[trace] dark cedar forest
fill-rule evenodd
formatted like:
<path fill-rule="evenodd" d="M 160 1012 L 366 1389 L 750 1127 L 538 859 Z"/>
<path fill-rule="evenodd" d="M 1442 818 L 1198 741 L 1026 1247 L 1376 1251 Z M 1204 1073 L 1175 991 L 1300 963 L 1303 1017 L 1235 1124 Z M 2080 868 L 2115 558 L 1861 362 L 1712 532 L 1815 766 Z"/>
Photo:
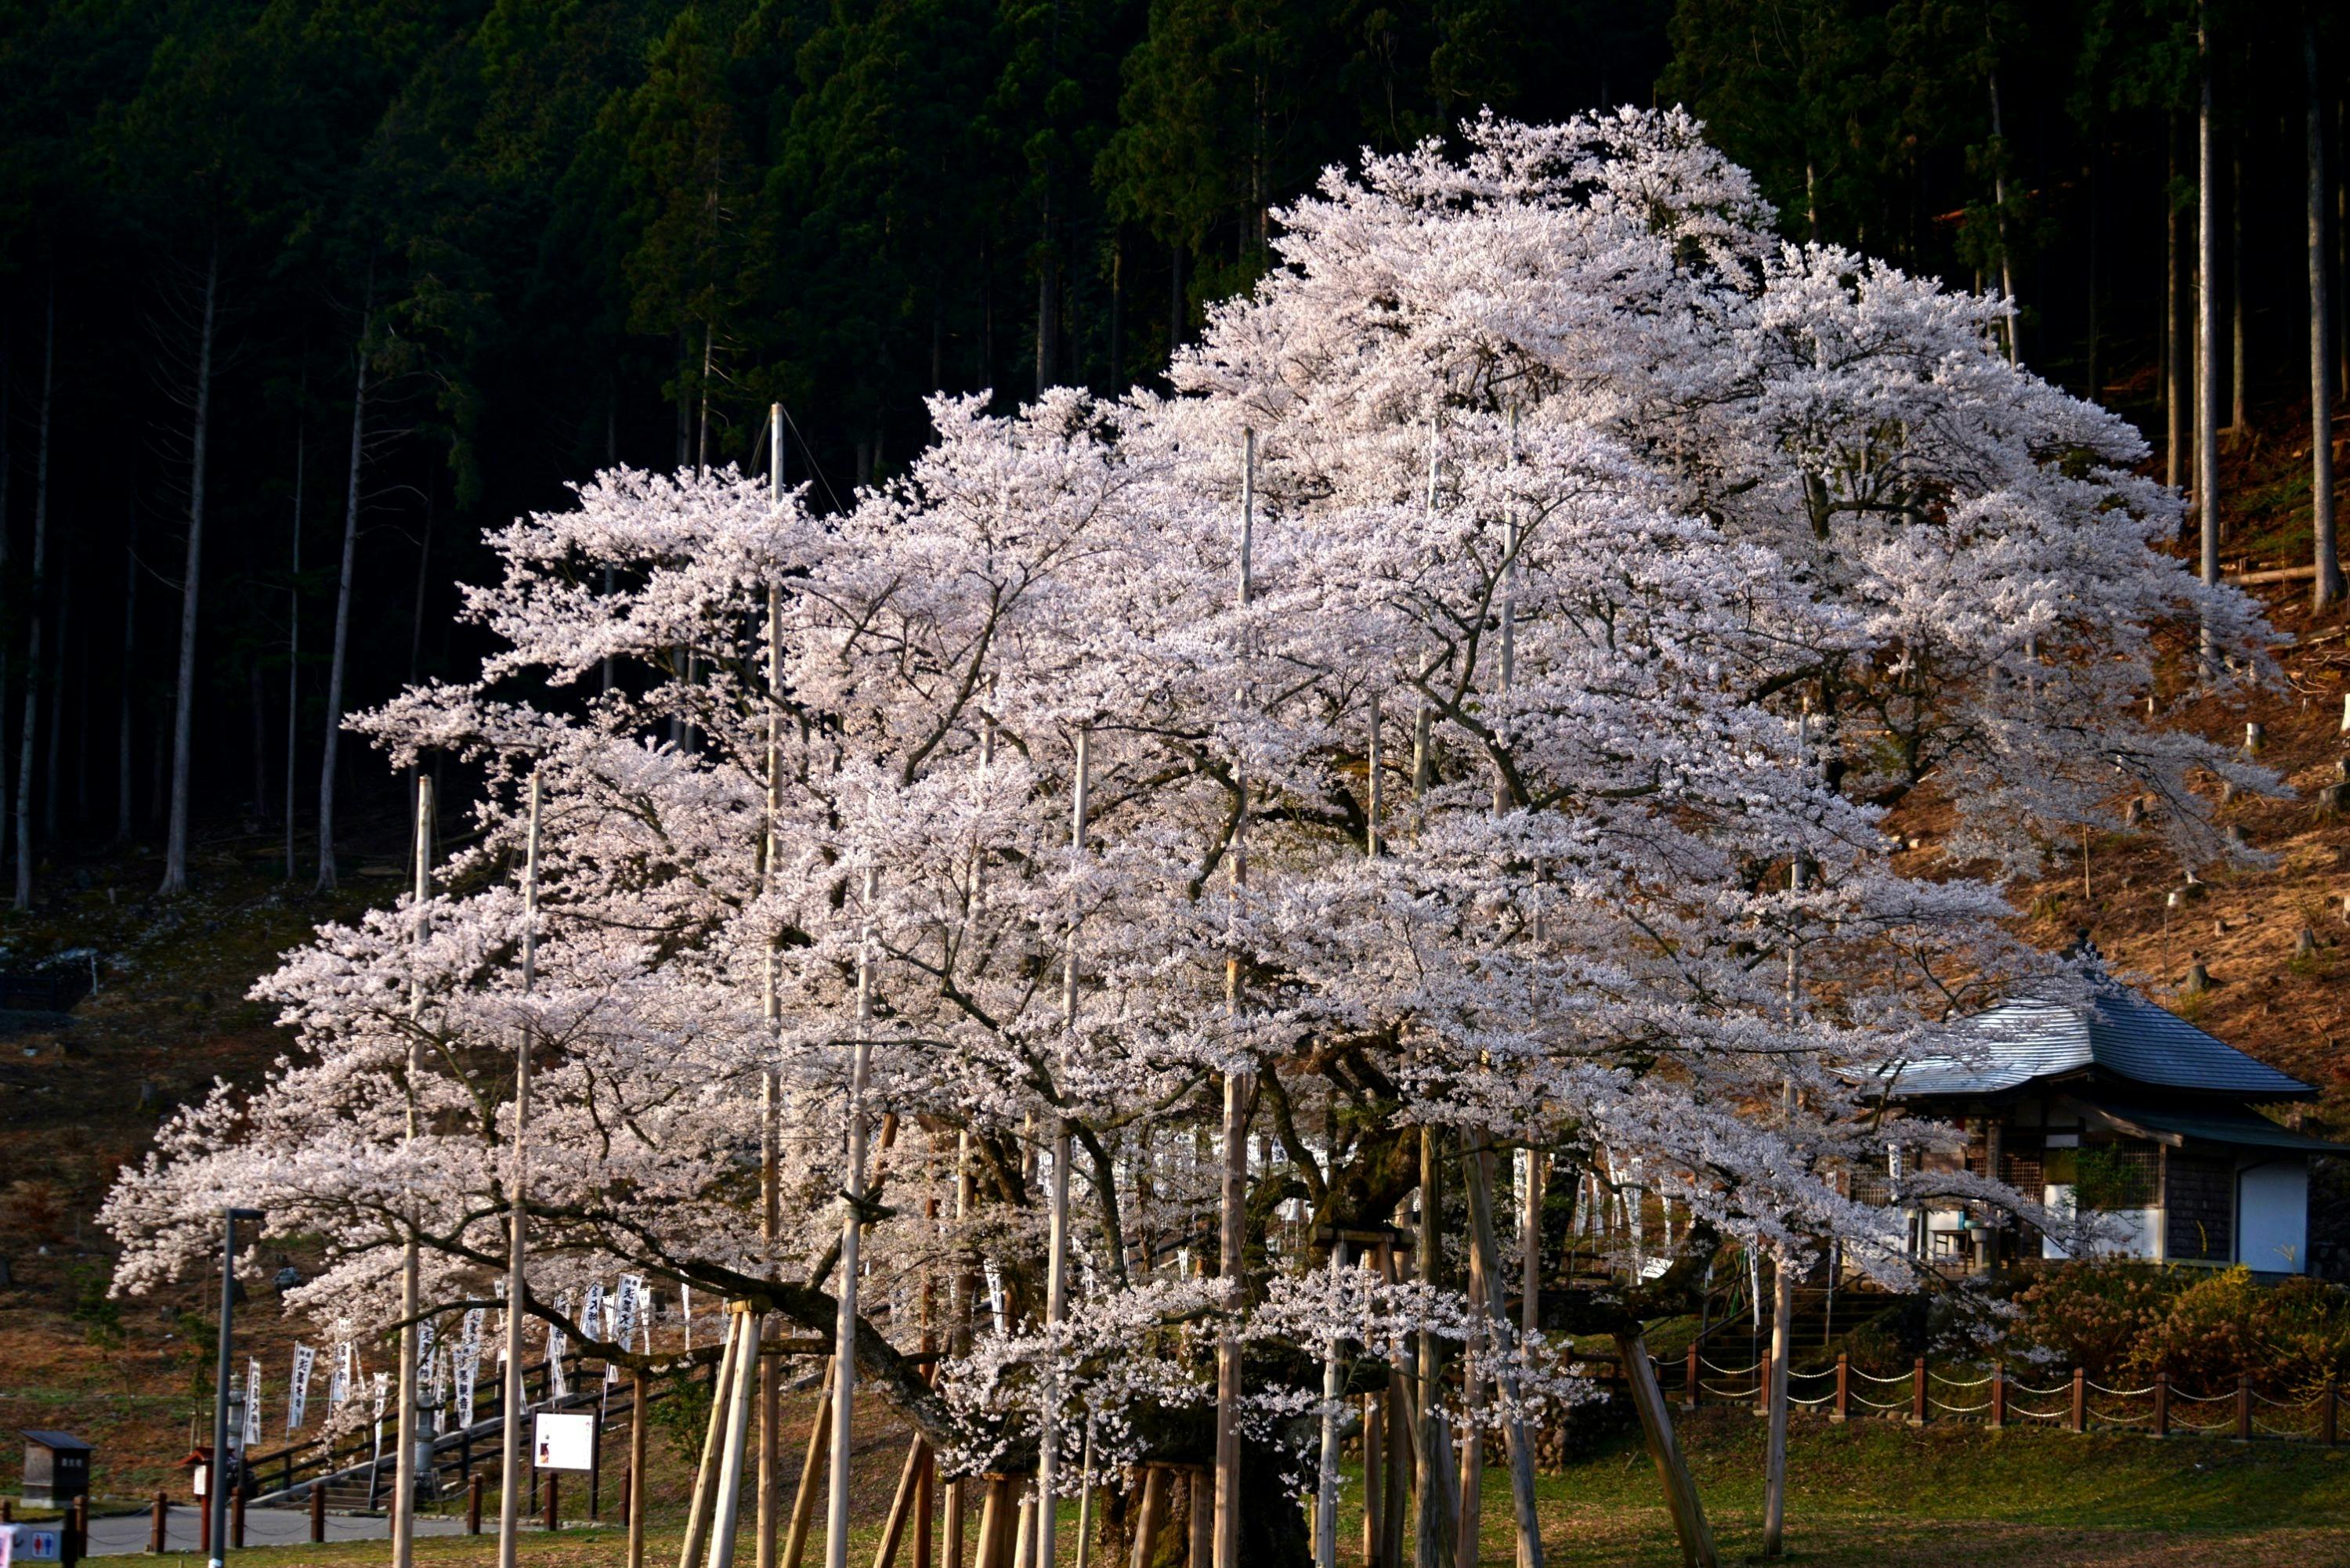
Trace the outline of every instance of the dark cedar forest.
<path fill-rule="evenodd" d="M 1622 103 L 1686 103 L 1761 181 L 1789 241 L 1830 241 L 2019 302 L 2012 352 L 2042 375 L 2134 418 L 2174 483 L 2194 481 L 2197 311 L 2203 309 L 2209 429 L 2308 442 L 2313 387 L 2341 386 L 2343 165 L 2343 17 L 2329 6 L 2149 1 L 1463 0 L 1435 6 L 1345 0 L 954 0 L 504 3 L 49 0 L 0 9 L 0 652 L 9 887 L 21 909 L 68 857 L 114 843 L 162 849 L 165 890 L 188 877 L 191 836 L 284 836 L 289 877 L 330 886 L 336 834 L 390 839 L 400 782 L 335 722 L 419 679 L 466 677 L 478 653 L 453 583 L 487 580 L 482 534 L 613 462 L 655 468 L 758 462 L 769 402 L 787 410 L 786 475 L 826 507 L 899 470 L 926 438 L 925 395 L 990 388 L 1002 406 L 1057 382 L 1108 390 L 1154 375 L 1208 310 L 1266 268 L 1274 213 L 1333 162 L 1451 133 L 1478 110 L 1544 120 Z M 2223 495 L 2220 548 L 2239 550 Z M 2318 441 L 2319 526 L 2331 522 Z"/>

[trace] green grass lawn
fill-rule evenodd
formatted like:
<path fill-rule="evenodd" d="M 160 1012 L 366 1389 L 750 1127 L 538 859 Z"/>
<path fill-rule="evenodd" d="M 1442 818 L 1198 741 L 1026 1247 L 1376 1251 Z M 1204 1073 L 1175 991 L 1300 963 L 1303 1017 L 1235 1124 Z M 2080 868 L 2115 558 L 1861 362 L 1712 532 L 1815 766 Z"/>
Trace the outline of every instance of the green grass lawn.
<path fill-rule="evenodd" d="M 1798 1421 L 1792 1438 L 1787 1562 L 1820 1565 L 2216 1565 L 2220 1568 L 2350 1568 L 2350 1452 L 2285 1444 L 2015 1429 L 2001 1433 L 1955 1425 L 1916 1429 L 1890 1423 Z M 1679 1561 L 1645 1450 L 1630 1434 L 1539 1485 L 1547 1562 L 1555 1564 L 1669 1568 Z M 1742 1411 L 1705 1410 L 1682 1428 L 1724 1563 L 1751 1561 L 1760 1549 L 1762 1424 Z M 616 1568 L 625 1561 L 624 1535 L 610 1529 L 525 1533 L 525 1560 L 549 1568 Z M 255 1565 L 376 1563 L 389 1556 L 382 1542 L 249 1552 L 237 1559 Z M 1513 1563 L 1505 1472 L 1495 1469 L 1485 1478 L 1483 1563 L 1503 1568 Z M 494 1562 L 494 1540 L 420 1541 L 419 1562 L 463 1568 Z M 673 1528 L 649 1536 L 648 1563 L 674 1563 L 679 1543 Z M 1359 1511 L 1343 1513 L 1341 1563 L 1358 1562 Z M 868 1521 L 852 1545 L 851 1562 L 871 1563 L 875 1521 Z M 1075 1563 L 1075 1508 L 1066 1511 L 1060 1562 Z M 754 1560 L 746 1530 L 738 1563 Z M 808 1562 L 821 1562 L 821 1541 L 811 1541 Z"/>

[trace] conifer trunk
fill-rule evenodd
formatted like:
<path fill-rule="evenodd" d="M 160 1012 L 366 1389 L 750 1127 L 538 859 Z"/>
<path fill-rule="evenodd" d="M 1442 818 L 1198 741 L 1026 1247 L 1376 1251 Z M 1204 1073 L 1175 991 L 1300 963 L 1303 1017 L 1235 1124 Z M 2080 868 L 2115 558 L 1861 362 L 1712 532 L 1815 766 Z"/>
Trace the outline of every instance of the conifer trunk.
<path fill-rule="evenodd" d="M 211 384 L 219 272 L 219 246 L 215 238 L 208 256 L 201 316 L 192 416 L 189 518 L 182 583 L 178 670 L 172 730 L 169 818 L 163 877 L 158 891 L 170 896 L 186 888 L 194 686 L 205 498 Z"/>
<path fill-rule="evenodd" d="M 2211 65 L 2205 26 L 2199 7 L 2198 240 L 2196 290 L 2196 464 L 2194 496 L 2199 526 L 2199 575 L 2207 585 L 2219 581 L 2220 538 L 2217 418 L 2220 387 L 2216 349 L 2218 337 L 2216 167 Z M 2202 651 L 2208 674 L 2216 656 L 2208 628 Z"/>
<path fill-rule="evenodd" d="M 114 840 L 117 846 L 128 846 L 133 834 L 133 700 L 138 590 L 140 573 L 136 551 L 137 510 L 134 503 L 127 525 L 125 547 L 125 593 L 122 614 L 121 672 L 119 684 L 117 738 L 118 758 L 117 780 L 118 794 Z"/>
<path fill-rule="evenodd" d="M 54 388 L 55 312 L 53 278 L 45 303 L 43 363 L 36 464 L 33 542 L 31 564 L 29 620 L 15 819 L 16 859 L 13 907 L 20 912 L 29 910 L 32 903 L 31 804 L 43 666 L 43 598 L 45 593 L 47 511 Z"/>
<path fill-rule="evenodd" d="M 367 338 L 371 326 L 371 279 L 355 354 L 354 397 L 346 493 L 346 512 L 325 709 L 326 712 L 317 813 L 318 868 L 315 888 L 321 892 L 334 889 L 338 883 L 334 845 L 337 768 L 354 572 L 368 386 Z"/>
<path fill-rule="evenodd" d="M 2310 301 L 2310 369 L 2311 373 L 2313 524 L 2314 565 L 2314 607 L 2322 610 L 2344 595 L 2344 583 L 2336 544 L 2331 425 L 2334 396 L 2325 213 L 2327 184 L 2324 144 L 2324 104 L 2314 19 L 2305 16 L 2303 39 L 2306 92 L 2307 180 L 2307 242 Z"/>

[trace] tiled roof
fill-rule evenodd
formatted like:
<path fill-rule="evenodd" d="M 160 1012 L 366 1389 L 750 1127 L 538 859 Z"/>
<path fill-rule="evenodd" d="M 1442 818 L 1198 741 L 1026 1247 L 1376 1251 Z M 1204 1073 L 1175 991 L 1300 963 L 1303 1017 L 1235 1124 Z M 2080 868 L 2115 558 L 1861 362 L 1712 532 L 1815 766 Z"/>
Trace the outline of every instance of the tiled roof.
<path fill-rule="evenodd" d="M 2109 979 L 2099 978 L 2081 1004 L 2028 999 L 2012 1000 L 1966 1020 L 1961 1027 L 1972 1047 L 1953 1054 L 1917 1058 L 1888 1074 L 1888 1090 L 1895 1098 L 2002 1093 L 2039 1078 L 2094 1070 L 2117 1078 L 2168 1089 L 2210 1092 L 2241 1099 L 2267 1100 L 2307 1096 L 2312 1087 L 2258 1061 Z"/>

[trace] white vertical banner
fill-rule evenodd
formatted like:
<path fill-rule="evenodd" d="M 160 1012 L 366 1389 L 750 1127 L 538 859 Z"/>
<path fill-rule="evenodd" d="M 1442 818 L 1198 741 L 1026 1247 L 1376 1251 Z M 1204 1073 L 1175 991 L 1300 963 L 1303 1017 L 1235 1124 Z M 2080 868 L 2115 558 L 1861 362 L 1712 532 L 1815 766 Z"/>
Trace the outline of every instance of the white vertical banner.
<path fill-rule="evenodd" d="M 550 1321 L 546 1328 L 546 1350 L 547 1367 L 547 1390 L 549 1398 L 561 1398 L 567 1396 L 568 1390 L 562 1362 L 567 1346 L 565 1334 L 559 1325 Z M 558 1303 L 558 1311 L 568 1316 L 571 1300 L 567 1292 Z"/>
<path fill-rule="evenodd" d="M 580 1321 L 583 1334 L 588 1340 L 610 1337 L 604 1324 L 606 1295 L 605 1286 L 601 1281 L 590 1282 L 586 1294 L 585 1303 Z"/>
<path fill-rule="evenodd" d="M 473 1356 L 461 1354 L 457 1358 L 454 1369 L 455 1398 L 459 1426 L 467 1427 L 473 1423 L 475 1398 L 475 1384 L 478 1363 Z"/>
<path fill-rule="evenodd" d="M 640 1275 L 626 1274 L 619 1277 L 613 1305 L 615 1321 L 612 1336 L 624 1349 L 629 1345 L 639 1318 L 642 1304 L 643 1281 Z"/>
<path fill-rule="evenodd" d="M 249 1453 L 258 1449 L 262 1440 L 260 1389 L 262 1377 L 262 1363 L 256 1358 L 248 1358 L 244 1419 L 243 1448 Z"/>
<path fill-rule="evenodd" d="M 680 1283 L 681 1314 L 683 1325 L 684 1349 L 690 1354 L 692 1347 L 692 1303 L 690 1284 Z"/>
<path fill-rule="evenodd" d="M 330 1376 L 328 1399 L 330 1413 L 350 1397 L 355 1358 L 353 1343 L 346 1338 L 336 1346 L 336 1359 Z"/>
<path fill-rule="evenodd" d="M 307 1413 L 307 1389 L 313 1376 L 317 1355 L 315 1348 L 297 1342 L 295 1349 L 287 1413 L 287 1432 L 300 1429 Z"/>

